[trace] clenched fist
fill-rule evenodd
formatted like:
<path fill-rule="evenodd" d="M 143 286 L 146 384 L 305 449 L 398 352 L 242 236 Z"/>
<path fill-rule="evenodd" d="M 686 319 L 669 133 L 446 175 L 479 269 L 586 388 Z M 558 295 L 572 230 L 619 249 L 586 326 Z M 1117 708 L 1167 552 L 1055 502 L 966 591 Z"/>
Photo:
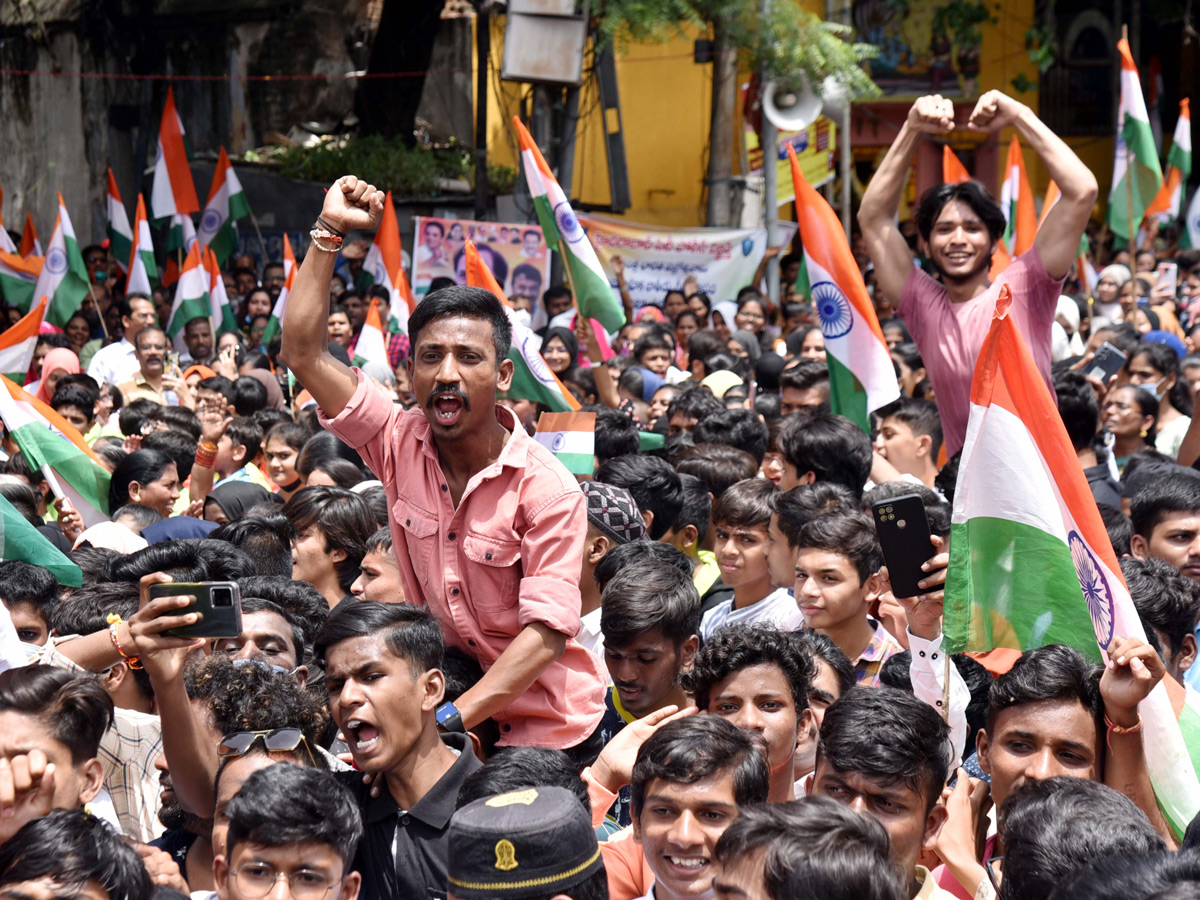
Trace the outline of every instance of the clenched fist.
<path fill-rule="evenodd" d="M 969 119 L 968 128 L 973 131 L 986 132 L 995 132 L 1012 125 L 1026 107 L 1019 102 L 997 90 L 990 90 L 980 97 Z"/>
<path fill-rule="evenodd" d="M 908 116 L 908 124 L 920 132 L 931 134 L 946 134 L 954 130 L 954 102 L 939 95 L 927 95 L 917 99 L 910 109 Z"/>
<path fill-rule="evenodd" d="M 344 233 L 357 229 L 375 229 L 382 215 L 385 195 L 373 186 L 349 174 L 338 179 L 327 192 L 320 217 L 331 227 Z"/>

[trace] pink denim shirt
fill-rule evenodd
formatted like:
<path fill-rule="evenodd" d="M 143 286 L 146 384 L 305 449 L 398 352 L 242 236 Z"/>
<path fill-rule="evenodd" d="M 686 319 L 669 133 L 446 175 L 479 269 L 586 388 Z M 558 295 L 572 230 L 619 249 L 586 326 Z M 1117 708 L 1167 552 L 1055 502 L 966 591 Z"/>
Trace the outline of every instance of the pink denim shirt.
<path fill-rule="evenodd" d="M 408 601 L 428 607 L 440 620 L 448 644 L 475 658 L 486 672 L 524 627 L 537 621 L 568 637 L 565 653 L 548 667 L 522 696 L 494 716 L 501 730 L 500 745 L 569 748 L 590 736 L 604 714 L 605 681 L 595 657 L 572 639 L 580 627 L 581 598 L 578 584 L 587 525 L 585 499 L 574 477 L 550 453 L 526 434 L 508 408 L 496 405 L 497 420 L 512 433 L 497 462 L 472 476 L 456 509 L 452 502 L 427 420 L 419 408 L 404 411 L 356 368 L 359 384 L 349 403 L 334 420 L 321 416 L 323 426 L 357 450 L 386 487 L 395 555 Z"/>

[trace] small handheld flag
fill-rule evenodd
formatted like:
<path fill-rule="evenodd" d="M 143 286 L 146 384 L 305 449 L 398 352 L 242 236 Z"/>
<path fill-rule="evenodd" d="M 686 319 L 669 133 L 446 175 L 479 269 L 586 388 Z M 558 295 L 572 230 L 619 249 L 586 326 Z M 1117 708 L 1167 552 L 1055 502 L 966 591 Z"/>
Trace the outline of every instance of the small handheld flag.
<path fill-rule="evenodd" d="M 564 413 L 543 413 L 539 418 L 534 439 L 553 453 L 572 474 L 590 476 L 595 468 L 594 447 L 596 413 L 576 411 Z"/>
<path fill-rule="evenodd" d="M 107 209 L 109 248 L 111 254 L 122 272 L 126 272 L 133 242 L 129 219 L 118 189 L 115 177 L 110 167 L 108 173 Z"/>

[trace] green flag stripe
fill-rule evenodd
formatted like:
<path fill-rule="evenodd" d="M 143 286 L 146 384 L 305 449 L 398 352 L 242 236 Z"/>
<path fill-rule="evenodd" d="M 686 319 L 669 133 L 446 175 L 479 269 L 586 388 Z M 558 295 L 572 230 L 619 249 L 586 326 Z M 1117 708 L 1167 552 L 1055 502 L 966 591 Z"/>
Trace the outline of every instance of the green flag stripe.
<path fill-rule="evenodd" d="M 944 626 L 947 652 L 982 651 L 1003 647 L 1023 650 L 1055 643 L 1071 646 L 1096 662 L 1101 661 L 1094 630 L 1068 548 L 1063 541 L 1038 528 L 1006 519 L 979 516 L 951 526 L 950 561 L 945 592 Z"/>
<path fill-rule="evenodd" d="M 830 392 L 830 409 L 835 414 L 844 416 L 856 424 L 865 432 L 870 433 L 870 425 L 867 407 L 867 395 L 861 384 L 851 371 L 830 352 L 826 359 L 829 374 Z"/>
<path fill-rule="evenodd" d="M 594 472 L 595 462 L 593 455 L 576 453 L 555 453 L 556 458 L 573 474 L 590 476 Z"/>
<path fill-rule="evenodd" d="M 4 561 L 19 560 L 45 569 L 55 576 L 59 583 L 74 587 L 82 587 L 82 574 L 80 569 L 39 532 L 4 498 L 0 497 L 0 556 Z"/>
<path fill-rule="evenodd" d="M 167 330 L 170 337 L 174 338 L 183 328 L 186 323 L 195 318 L 207 317 L 211 315 L 211 311 L 208 293 L 199 296 L 183 300 L 173 314 Z"/>
<path fill-rule="evenodd" d="M 73 489 L 91 505 L 102 512 L 108 512 L 109 474 L 72 443 L 40 425 L 26 425 L 13 431 L 12 435 L 32 468 L 48 465 L 70 484 Z"/>

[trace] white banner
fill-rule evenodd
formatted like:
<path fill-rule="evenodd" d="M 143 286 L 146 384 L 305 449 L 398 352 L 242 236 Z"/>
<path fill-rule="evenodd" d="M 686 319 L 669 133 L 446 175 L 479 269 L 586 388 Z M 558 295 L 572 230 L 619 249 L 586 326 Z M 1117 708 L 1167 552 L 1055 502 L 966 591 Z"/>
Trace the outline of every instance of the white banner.
<path fill-rule="evenodd" d="M 648 304 L 660 307 L 667 291 L 681 289 L 688 275 L 694 277 L 700 288 L 714 303 L 735 298 L 738 290 L 750 284 L 767 247 L 766 230 L 762 228 L 730 229 L 702 228 L 669 229 L 592 214 L 581 214 L 577 217 L 586 229 L 610 283 L 617 286 L 610 259 L 619 255 L 625 263 L 625 281 L 634 302 L 635 314 Z M 778 241 L 786 246 L 797 229 L 795 223 L 782 222 L 777 225 Z"/>

